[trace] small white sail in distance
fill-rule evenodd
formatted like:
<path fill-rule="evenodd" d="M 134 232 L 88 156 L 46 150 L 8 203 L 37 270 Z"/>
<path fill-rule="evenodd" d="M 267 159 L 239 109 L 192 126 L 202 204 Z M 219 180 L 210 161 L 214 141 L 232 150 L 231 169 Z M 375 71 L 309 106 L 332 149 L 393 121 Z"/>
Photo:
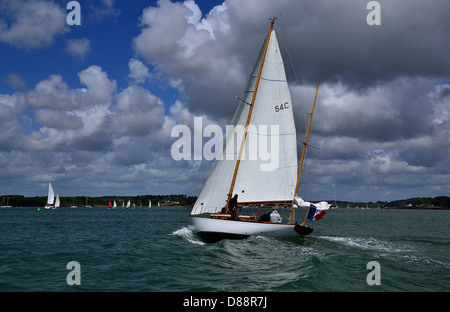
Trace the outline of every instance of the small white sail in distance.
<path fill-rule="evenodd" d="M 45 206 L 46 209 L 50 209 L 53 206 L 55 198 L 54 192 L 52 186 L 50 182 L 49 181 L 48 188 L 48 193 L 47 202 Z"/>
<path fill-rule="evenodd" d="M 55 203 L 53 208 L 55 209 L 59 207 L 60 207 L 60 201 L 59 194 L 56 195 Z"/>

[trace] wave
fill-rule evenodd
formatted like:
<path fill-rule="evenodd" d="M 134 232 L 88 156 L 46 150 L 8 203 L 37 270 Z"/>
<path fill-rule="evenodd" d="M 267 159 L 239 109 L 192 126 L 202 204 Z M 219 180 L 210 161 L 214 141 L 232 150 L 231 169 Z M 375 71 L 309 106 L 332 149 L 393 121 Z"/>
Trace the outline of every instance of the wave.
<path fill-rule="evenodd" d="M 207 243 L 205 243 L 198 238 L 196 234 L 195 229 L 192 225 L 188 225 L 190 226 L 184 227 L 173 232 L 172 235 L 180 236 L 183 240 L 187 241 L 193 244 L 201 245 L 205 245 Z"/>
<path fill-rule="evenodd" d="M 352 247 L 360 249 L 382 251 L 391 253 L 404 252 L 412 251 L 413 249 L 409 246 L 398 243 L 388 242 L 380 240 L 370 237 L 342 237 L 322 236 L 318 236 L 318 238 L 337 243 L 341 244 L 345 246 Z"/>

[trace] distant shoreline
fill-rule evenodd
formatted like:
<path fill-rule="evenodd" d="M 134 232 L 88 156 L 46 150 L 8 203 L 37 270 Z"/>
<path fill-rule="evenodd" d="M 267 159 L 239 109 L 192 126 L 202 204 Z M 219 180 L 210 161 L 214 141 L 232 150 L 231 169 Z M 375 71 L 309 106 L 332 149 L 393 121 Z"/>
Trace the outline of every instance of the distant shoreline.
<path fill-rule="evenodd" d="M 163 207 L 192 207 L 197 200 L 197 196 L 179 195 L 172 194 L 170 195 L 148 195 L 126 196 L 114 196 L 116 195 L 95 197 L 87 196 L 64 196 L 60 197 L 61 203 L 61 207 L 71 207 L 69 206 L 83 207 L 87 205 L 94 207 L 104 207 L 108 208 L 110 202 L 116 201 L 117 209 L 122 208 L 128 201 L 136 207 L 148 207 L 150 200 L 152 208 L 158 208 L 158 203 Z M 335 200 L 327 200 L 328 202 L 336 205 L 340 209 L 353 209 L 357 208 L 372 209 L 399 209 L 422 210 L 450 210 L 450 197 L 446 196 L 438 196 L 436 197 L 419 197 L 390 201 L 362 202 Z M 44 207 L 47 200 L 47 196 L 26 197 L 22 195 L 0 195 L 1 202 L 0 206 L 27 207 Z M 309 200 L 312 202 L 318 202 L 314 200 Z"/>
<path fill-rule="evenodd" d="M 450 210 L 450 207 L 386 207 L 382 209 L 386 209 L 393 210 L 391 209 L 402 210 Z"/>

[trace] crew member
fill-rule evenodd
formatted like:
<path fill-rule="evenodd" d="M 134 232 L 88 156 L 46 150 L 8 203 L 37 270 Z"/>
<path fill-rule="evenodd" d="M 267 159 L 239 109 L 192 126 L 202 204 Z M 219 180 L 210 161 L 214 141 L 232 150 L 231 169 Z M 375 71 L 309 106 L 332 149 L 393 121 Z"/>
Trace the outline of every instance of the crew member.
<path fill-rule="evenodd" d="M 238 194 L 235 194 L 233 198 L 230 199 L 228 207 L 229 210 L 231 215 L 231 220 L 235 220 L 237 216 L 237 204 Z"/>
<path fill-rule="evenodd" d="M 277 210 L 276 211 L 276 207 L 274 207 L 272 213 L 270 215 L 270 222 L 275 223 L 281 223 L 281 217 Z"/>

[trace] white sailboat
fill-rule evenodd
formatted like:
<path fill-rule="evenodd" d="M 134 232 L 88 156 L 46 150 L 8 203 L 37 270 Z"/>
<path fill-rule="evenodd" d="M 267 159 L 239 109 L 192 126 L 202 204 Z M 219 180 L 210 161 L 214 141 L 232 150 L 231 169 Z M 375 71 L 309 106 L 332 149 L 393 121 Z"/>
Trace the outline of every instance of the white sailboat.
<path fill-rule="evenodd" d="M 131 204 L 130 200 L 128 200 L 128 201 L 125 208 L 128 209 L 129 208 Z"/>
<path fill-rule="evenodd" d="M 151 208 L 152 207 L 151 200 L 149 200 L 149 204 L 148 208 Z"/>
<path fill-rule="evenodd" d="M 53 189 L 51 184 L 49 181 L 48 190 L 47 204 L 45 205 L 45 209 L 51 209 L 53 207 L 55 198 Z"/>
<path fill-rule="evenodd" d="M 60 201 L 59 194 L 57 194 L 56 197 L 54 205 L 52 208 L 55 209 L 59 207 L 60 207 Z"/>
<path fill-rule="evenodd" d="M 114 199 L 112 209 L 116 209 L 117 207 L 116 201 Z"/>
<path fill-rule="evenodd" d="M 274 237 L 286 237 L 309 234 L 313 229 L 304 224 L 310 212 L 309 207 L 304 222 L 299 224 L 295 221 L 294 210 L 294 200 L 296 196 L 313 110 L 311 113 L 300 166 L 297 165 L 297 151 L 296 132 L 292 108 L 292 103 L 285 72 L 284 65 L 273 26 L 275 17 L 271 22 L 269 31 L 262 47 L 256 64 L 252 72 L 242 99 L 238 98 L 240 101 L 232 121 L 235 130 L 233 134 L 225 137 L 220 153 L 225 156 L 216 158 L 201 192 L 190 214 L 190 221 L 201 238 L 207 242 L 216 242 L 222 239 L 242 239 L 254 235 L 260 235 Z M 249 132 L 249 124 L 260 130 L 262 126 L 278 128 L 278 166 L 271 171 L 264 167 L 268 160 L 250 158 L 243 154 L 243 149 L 250 153 Z M 290 207 L 290 217 L 280 222 L 265 221 L 254 215 L 239 215 L 232 220 L 228 204 L 234 194 L 238 194 L 239 205 L 263 207 Z M 257 142 L 268 138 L 268 132 L 257 134 Z M 243 132 L 237 131 L 238 126 L 245 127 Z"/>
<path fill-rule="evenodd" d="M 9 203 L 9 198 L 10 197 L 6 196 L 6 205 L 4 205 L 4 198 L 3 196 L 0 208 L 12 208 L 11 204 L 10 206 Z"/>

